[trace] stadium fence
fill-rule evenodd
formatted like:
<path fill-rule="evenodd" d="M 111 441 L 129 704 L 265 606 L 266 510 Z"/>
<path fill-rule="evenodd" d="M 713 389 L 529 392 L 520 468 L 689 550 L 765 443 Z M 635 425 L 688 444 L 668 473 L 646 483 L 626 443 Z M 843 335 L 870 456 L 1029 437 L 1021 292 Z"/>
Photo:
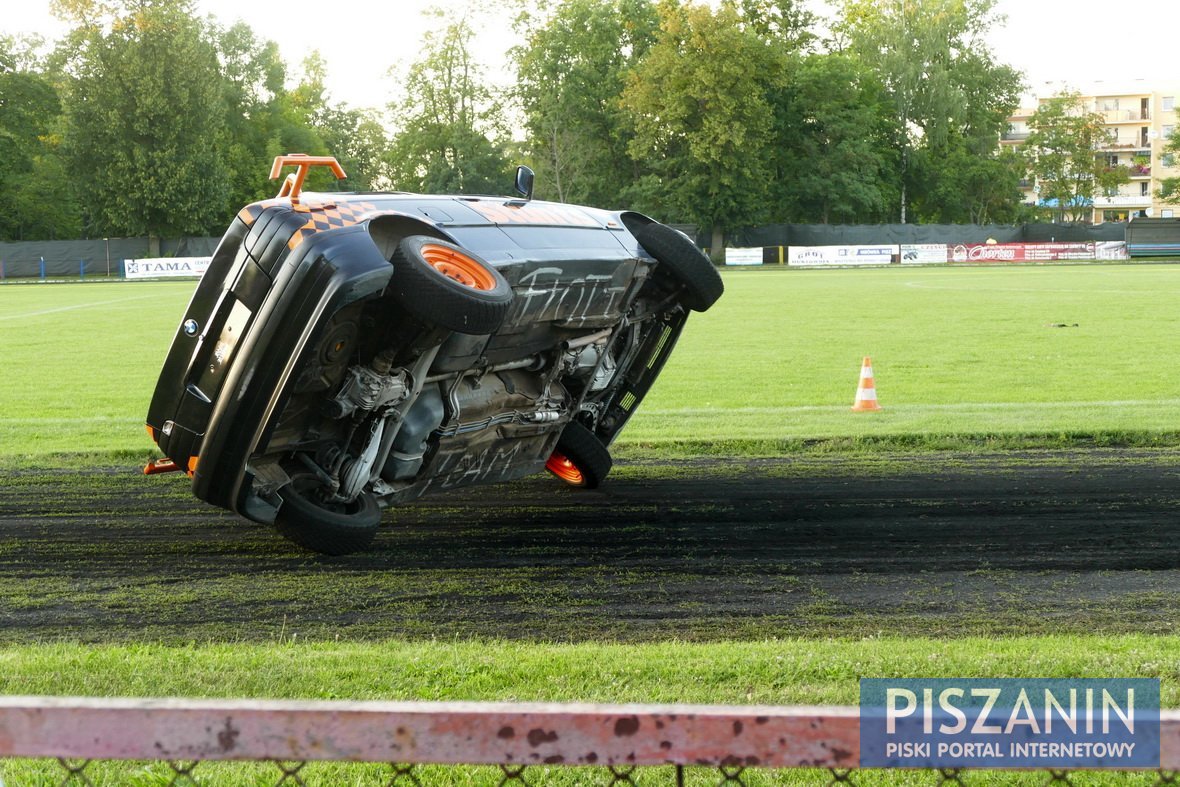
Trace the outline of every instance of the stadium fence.
<path fill-rule="evenodd" d="M 419 784 L 436 782 L 421 771 L 428 766 L 490 765 L 487 781 L 500 784 L 545 784 L 555 780 L 580 784 L 705 784 L 796 783 L 861 784 L 879 782 L 886 771 L 859 770 L 859 711 L 852 707 L 744 707 L 738 706 L 299 701 L 23 697 L 1 697 L 0 710 L 0 767 L 6 774 L 12 759 L 51 758 L 62 784 L 111 783 L 95 773 L 100 761 L 150 761 L 164 764 L 162 780 L 150 783 L 204 784 L 200 766 L 221 761 L 252 761 L 269 764 L 274 784 L 314 784 L 311 766 L 321 761 L 382 764 L 378 784 Z M 1174 785 L 1180 764 L 1180 711 L 1161 713 L 1161 769 L 1144 773 L 1143 782 Z M 934 770 L 918 774 L 924 784 L 970 784 L 970 771 Z M 1069 783 L 1079 772 L 1047 771 L 1048 783 Z"/>

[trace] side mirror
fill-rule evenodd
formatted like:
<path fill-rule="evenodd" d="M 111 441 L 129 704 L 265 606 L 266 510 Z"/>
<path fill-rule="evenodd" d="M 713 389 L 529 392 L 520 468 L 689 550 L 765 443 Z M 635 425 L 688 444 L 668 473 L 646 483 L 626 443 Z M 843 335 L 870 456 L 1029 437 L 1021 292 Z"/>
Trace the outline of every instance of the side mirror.
<path fill-rule="evenodd" d="M 515 179 L 514 190 L 526 200 L 531 200 L 533 195 L 535 175 L 532 169 L 523 165 L 517 167 Z"/>

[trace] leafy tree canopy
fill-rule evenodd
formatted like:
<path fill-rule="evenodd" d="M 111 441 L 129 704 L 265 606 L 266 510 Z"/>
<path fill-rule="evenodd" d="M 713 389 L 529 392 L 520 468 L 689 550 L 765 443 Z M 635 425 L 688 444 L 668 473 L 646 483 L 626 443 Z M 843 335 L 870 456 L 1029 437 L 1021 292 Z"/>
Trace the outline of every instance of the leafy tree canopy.
<path fill-rule="evenodd" d="M 483 68 L 473 60 L 471 50 L 472 28 L 466 18 L 449 23 L 441 30 L 428 34 L 423 47 L 423 57 L 410 66 L 405 83 L 405 97 L 390 106 L 397 131 L 386 159 L 390 179 L 396 188 L 410 191 L 479 194 L 504 193 L 511 182 L 511 167 L 507 157 L 505 140 L 507 135 L 500 98 L 483 80 Z"/>
<path fill-rule="evenodd" d="M 654 4 L 648 0 L 567 0 L 544 13 L 524 16 L 521 27 L 526 41 L 512 51 L 518 74 L 517 97 L 523 107 L 530 155 L 538 175 L 538 197 L 614 208 L 645 170 L 644 163 L 631 160 L 627 148 L 633 136 L 630 118 L 619 100 L 626 83 L 627 75 L 654 42 L 658 24 Z"/>
<path fill-rule="evenodd" d="M 836 28 L 840 41 L 876 71 L 892 101 L 900 160 L 896 172 L 900 195 L 898 216 L 904 224 L 912 199 L 911 190 L 916 182 L 936 182 L 955 173 L 929 171 L 930 166 L 945 169 L 951 153 L 965 144 L 978 155 L 993 155 L 1006 119 L 1018 103 L 1023 77 L 1010 67 L 994 62 L 982 40 L 985 34 L 1001 21 L 994 13 L 995 0 L 843 0 L 841 19 Z M 913 170 L 913 150 L 931 150 L 932 155 L 918 158 L 928 171 Z"/>
<path fill-rule="evenodd" d="M 777 45 L 761 37 L 731 1 L 714 10 L 704 5 L 684 5 L 668 0 L 658 5 L 660 30 L 656 41 L 629 74 L 621 105 L 631 114 L 635 131 L 628 147 L 632 158 L 650 163 L 647 196 L 657 213 L 682 217 L 714 230 L 713 249 L 720 249 L 724 233 L 762 220 L 768 213 L 772 112 L 769 91 L 785 77 L 785 54 Z"/>
<path fill-rule="evenodd" d="M 1022 147 L 1029 169 L 1035 178 L 1040 201 L 1053 209 L 1063 221 L 1081 221 L 1090 217 L 1094 197 L 1101 192 L 1117 190 L 1118 186 L 1129 181 L 1129 168 L 1122 166 L 1109 168 L 1096 152 L 1101 145 L 1109 140 L 1102 115 L 1088 110 L 1078 93 L 1066 92 L 1042 102 L 1029 121 L 1030 135 Z"/>
<path fill-rule="evenodd" d="M 132 235 L 169 236 L 208 232 L 222 223 L 228 179 L 221 153 L 225 130 L 219 64 L 216 50 L 204 25 L 193 16 L 189 0 L 128 0 L 107 12 L 114 14 L 104 27 L 92 16 L 75 31 L 76 52 L 68 64 L 73 75 L 66 115 L 66 147 L 70 168 L 91 197 L 92 214 L 88 217 L 97 231 Z M 86 11 L 92 13 L 97 4 L 88 4 Z"/>

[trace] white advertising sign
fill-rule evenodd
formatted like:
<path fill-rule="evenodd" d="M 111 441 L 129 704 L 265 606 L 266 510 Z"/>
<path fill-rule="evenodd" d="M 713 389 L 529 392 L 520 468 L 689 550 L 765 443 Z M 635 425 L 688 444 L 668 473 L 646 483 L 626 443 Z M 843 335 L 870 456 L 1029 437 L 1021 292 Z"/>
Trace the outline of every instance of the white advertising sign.
<path fill-rule="evenodd" d="M 845 246 L 812 246 L 808 247 L 792 246 L 788 248 L 788 265 L 800 267 L 813 266 L 846 266 L 889 265 L 899 253 L 899 247 L 895 245 L 847 245 Z"/>
<path fill-rule="evenodd" d="M 1102 260 L 1126 260 L 1130 259 L 1128 250 L 1124 241 L 1100 241 L 1095 243 L 1095 259 Z"/>
<path fill-rule="evenodd" d="M 944 244 L 902 244 L 900 248 L 901 264 L 923 264 L 946 263 L 948 259 L 948 246 Z"/>
<path fill-rule="evenodd" d="M 202 277 L 211 261 L 211 257 L 176 257 L 174 258 L 153 258 L 124 260 L 124 271 L 126 279 L 158 278 L 169 277 Z"/>
<path fill-rule="evenodd" d="M 751 248 L 725 248 L 725 264 L 728 266 L 743 265 L 759 265 L 763 264 L 763 251 L 761 247 L 755 247 Z"/>

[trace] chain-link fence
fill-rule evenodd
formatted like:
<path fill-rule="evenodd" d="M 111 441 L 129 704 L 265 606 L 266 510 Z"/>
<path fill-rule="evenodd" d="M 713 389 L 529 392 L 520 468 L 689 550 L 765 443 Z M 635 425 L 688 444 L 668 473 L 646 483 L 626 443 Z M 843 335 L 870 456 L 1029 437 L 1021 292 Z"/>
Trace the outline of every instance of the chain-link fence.
<path fill-rule="evenodd" d="M 856 708 L 506 704 L 159 700 L 10 697 L 0 699 L 0 774 L 4 784 L 149 785 L 306 785 L 567 784 L 571 785 L 954 784 L 1178 784 L 1174 771 L 1180 764 L 1180 712 L 1161 713 L 1161 769 L 1137 772 L 1069 771 L 860 770 L 859 719 Z"/>
<path fill-rule="evenodd" d="M 42 762 L 9 762 L 13 775 L 7 785 L 45 784 L 64 785 L 267 785 L 373 785 L 382 787 L 452 785 L 538 786 L 543 785 L 633 785 L 637 787 L 703 787 L 729 785 L 814 785 L 818 786 L 913 785 L 970 787 L 974 785 L 1152 785 L 1157 787 L 1179 784 L 1176 773 L 1165 771 L 1141 773 L 1051 770 L 1039 771 L 970 771 L 951 769 L 905 771 L 818 769 L 766 769 L 718 766 L 585 766 L 571 767 L 507 765 L 495 766 L 433 766 L 393 763 L 365 766 L 355 764 L 330 766 L 315 762 L 269 762 L 248 766 L 196 762 L 116 763 L 61 760 Z"/>

